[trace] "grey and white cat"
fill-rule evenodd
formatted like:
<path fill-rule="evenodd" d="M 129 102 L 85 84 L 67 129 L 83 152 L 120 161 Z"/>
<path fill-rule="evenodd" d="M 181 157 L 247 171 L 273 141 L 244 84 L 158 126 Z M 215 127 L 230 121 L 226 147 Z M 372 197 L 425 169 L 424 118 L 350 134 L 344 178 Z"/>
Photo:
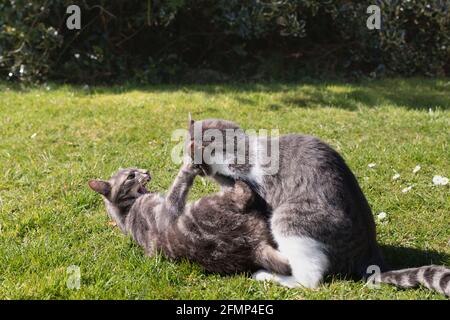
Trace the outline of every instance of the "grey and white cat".
<path fill-rule="evenodd" d="M 366 278 L 368 267 L 372 265 L 378 266 L 382 272 L 388 270 L 377 243 L 374 219 L 367 201 L 355 177 L 341 156 L 329 146 L 315 137 L 293 134 L 278 137 L 250 139 L 239 126 L 232 122 L 220 119 L 207 119 L 197 122 L 190 120 L 190 152 L 193 159 L 195 150 L 215 150 L 210 147 L 214 144 L 219 147 L 214 154 L 223 153 L 221 159 L 227 159 L 228 163 L 201 163 L 202 171 L 224 187 L 232 186 L 234 181 L 244 180 L 266 202 L 271 213 L 270 228 L 281 253 L 288 258 L 292 271 L 292 276 L 285 276 L 262 270 L 253 275 L 256 280 L 272 280 L 289 287 L 302 286 L 315 289 L 328 274 L 340 274 Z M 423 267 L 386 272 L 374 276 L 373 281 L 393 284 L 402 287 L 411 287 L 421 284 L 445 294 L 450 295 L 450 270 L 444 267 L 434 266 Z M 265 170 L 272 164 L 262 163 L 257 159 L 265 159 L 266 155 L 257 154 L 263 149 L 260 144 L 270 142 L 270 139 L 278 139 L 279 152 L 277 172 L 268 174 Z M 244 141 L 245 163 L 237 162 L 237 148 L 226 149 L 227 130 L 235 130 L 234 140 Z M 206 133 L 210 128 L 222 133 L 213 139 Z M 201 141 L 196 140 L 195 129 L 201 132 Z"/>
<path fill-rule="evenodd" d="M 267 218 L 257 204 L 250 188 L 244 183 L 237 183 L 234 187 L 223 192 L 204 197 L 192 203 L 186 203 L 187 195 L 199 170 L 189 164 L 184 164 L 180 170 L 168 193 L 164 195 L 147 191 L 145 185 L 151 179 L 148 171 L 140 169 L 122 169 L 107 181 L 99 180 L 89 180 L 89 187 L 103 196 L 108 214 L 116 223 L 123 233 L 128 234 L 142 247 L 148 256 L 153 256 L 158 250 L 172 259 L 187 258 L 198 263 L 210 272 L 231 273 L 256 270 L 261 267 L 287 276 L 292 272 L 287 261 L 274 247 L 274 243 L 267 222 Z"/>

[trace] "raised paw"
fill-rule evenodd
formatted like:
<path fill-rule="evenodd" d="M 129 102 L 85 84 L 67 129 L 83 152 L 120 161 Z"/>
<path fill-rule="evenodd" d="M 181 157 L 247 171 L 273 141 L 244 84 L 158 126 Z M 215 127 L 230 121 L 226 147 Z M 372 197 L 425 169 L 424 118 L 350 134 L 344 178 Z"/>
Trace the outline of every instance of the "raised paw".
<path fill-rule="evenodd" d="M 182 169 L 183 172 L 195 175 L 197 175 L 201 173 L 201 168 L 197 165 L 190 163 L 184 163 L 181 169 Z"/>

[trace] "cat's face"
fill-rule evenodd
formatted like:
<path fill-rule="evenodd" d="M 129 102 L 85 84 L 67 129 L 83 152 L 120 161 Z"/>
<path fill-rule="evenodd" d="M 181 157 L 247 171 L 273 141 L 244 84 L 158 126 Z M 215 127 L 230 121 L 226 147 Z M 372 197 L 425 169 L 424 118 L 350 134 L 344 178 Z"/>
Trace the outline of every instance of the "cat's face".
<path fill-rule="evenodd" d="M 248 161 L 248 142 L 243 130 L 233 122 L 221 119 L 208 119 L 197 121 L 189 119 L 189 135 L 190 139 L 187 143 L 186 151 L 195 164 L 199 164 L 202 169 L 202 175 L 206 175 L 221 178 L 231 177 L 242 172 L 245 173 L 249 170 Z M 238 154 L 240 158 L 238 161 Z"/>
<path fill-rule="evenodd" d="M 201 160 L 205 161 L 209 155 L 214 156 L 218 153 L 224 153 L 227 140 L 227 130 L 240 130 L 239 126 L 230 121 L 219 119 L 208 119 L 197 121 L 190 119 L 189 122 L 189 134 L 190 140 L 188 141 L 187 152 L 192 159 L 196 159 L 195 154 L 197 151 L 201 156 Z M 210 174 L 209 170 L 206 166 L 206 174 Z M 205 153 L 208 149 L 210 148 L 210 153 Z"/>
<path fill-rule="evenodd" d="M 152 179 L 148 171 L 144 169 L 130 168 L 126 169 L 121 169 L 111 177 L 108 181 L 100 180 L 93 180 L 89 181 L 90 188 L 100 194 L 112 204 L 119 207 L 126 207 L 133 203 L 137 198 L 148 192 L 145 186 Z"/>

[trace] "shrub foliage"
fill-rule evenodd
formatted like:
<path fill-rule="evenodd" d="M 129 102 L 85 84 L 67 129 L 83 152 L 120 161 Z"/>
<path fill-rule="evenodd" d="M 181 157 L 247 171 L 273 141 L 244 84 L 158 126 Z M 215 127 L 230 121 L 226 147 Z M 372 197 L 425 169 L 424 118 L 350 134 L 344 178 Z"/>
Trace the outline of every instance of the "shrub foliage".
<path fill-rule="evenodd" d="M 119 81 L 132 78 L 143 82 L 192 81 L 221 81 L 231 76 L 249 79 L 279 78 L 289 80 L 312 74 L 342 74 L 378 76 L 382 74 L 415 75 L 450 75 L 450 0 L 386 0 L 382 1 L 330 0 L 195 0 L 93 0 L 77 1 L 55 0 L 2 0 L 0 4 L 0 78 L 9 80 L 32 81 L 50 79 L 77 82 Z M 76 3 L 81 9 L 81 30 L 68 30 L 66 26 L 66 7 Z M 369 30 L 365 24 L 369 15 L 366 11 L 370 4 L 378 4 L 382 13 L 382 30 Z"/>

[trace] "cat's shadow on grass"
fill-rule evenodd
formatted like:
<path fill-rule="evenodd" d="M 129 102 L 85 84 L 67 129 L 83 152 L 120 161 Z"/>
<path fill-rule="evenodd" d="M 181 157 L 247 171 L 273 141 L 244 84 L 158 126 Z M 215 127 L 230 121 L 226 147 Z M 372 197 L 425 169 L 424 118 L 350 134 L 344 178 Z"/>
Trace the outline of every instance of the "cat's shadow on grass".
<path fill-rule="evenodd" d="M 425 250 L 408 247 L 395 246 L 391 245 L 381 245 L 382 252 L 388 265 L 389 266 L 394 269 L 408 268 L 412 267 L 416 267 L 433 264 L 438 265 L 445 265 L 449 263 L 450 259 L 450 255 L 445 253 L 432 250 Z"/>
<path fill-rule="evenodd" d="M 450 255 L 445 253 L 432 250 L 424 250 L 415 248 L 380 244 L 381 249 L 386 262 L 386 266 L 391 270 L 395 270 L 419 267 L 433 264 L 434 265 L 440 265 L 449 266 L 450 262 Z M 326 278 L 325 282 L 329 282 L 334 280 L 347 280 L 358 281 L 362 280 L 358 276 L 334 275 Z"/>

